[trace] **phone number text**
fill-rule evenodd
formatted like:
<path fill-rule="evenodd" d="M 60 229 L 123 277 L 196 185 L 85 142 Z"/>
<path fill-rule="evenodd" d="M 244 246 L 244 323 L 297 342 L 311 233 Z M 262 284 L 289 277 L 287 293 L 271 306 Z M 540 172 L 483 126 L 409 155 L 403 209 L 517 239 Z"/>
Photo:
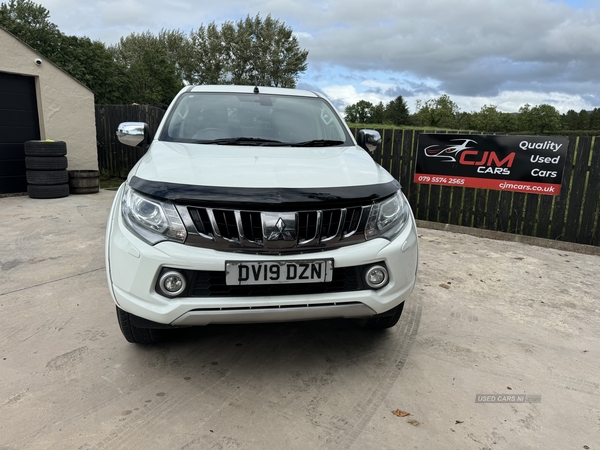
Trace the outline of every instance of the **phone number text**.
<path fill-rule="evenodd" d="M 465 185 L 465 179 L 463 178 L 443 177 L 420 175 L 417 180 L 419 182 L 435 183 L 451 185 Z"/>

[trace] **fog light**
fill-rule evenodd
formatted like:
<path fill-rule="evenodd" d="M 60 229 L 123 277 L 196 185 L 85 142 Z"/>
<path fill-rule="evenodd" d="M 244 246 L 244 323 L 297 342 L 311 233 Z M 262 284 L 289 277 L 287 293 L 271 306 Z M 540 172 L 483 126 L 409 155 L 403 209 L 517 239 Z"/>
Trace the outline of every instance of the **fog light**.
<path fill-rule="evenodd" d="M 388 273 L 385 267 L 378 265 L 369 268 L 366 273 L 365 280 L 368 286 L 374 289 L 378 289 L 386 285 L 388 281 Z"/>
<path fill-rule="evenodd" d="M 162 275 L 159 281 L 159 285 L 162 291 L 167 295 L 171 297 L 174 297 L 180 294 L 184 291 L 186 286 L 186 282 L 185 278 L 181 273 L 174 271 L 169 271 Z"/>

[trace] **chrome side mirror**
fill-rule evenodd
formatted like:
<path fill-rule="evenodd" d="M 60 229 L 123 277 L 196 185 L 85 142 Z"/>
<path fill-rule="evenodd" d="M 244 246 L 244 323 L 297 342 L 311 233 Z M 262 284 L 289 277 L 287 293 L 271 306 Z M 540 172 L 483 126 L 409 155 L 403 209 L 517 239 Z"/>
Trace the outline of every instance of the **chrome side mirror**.
<path fill-rule="evenodd" d="M 135 147 L 149 145 L 150 141 L 150 134 L 148 124 L 141 122 L 124 122 L 119 125 L 116 132 L 119 141 L 126 145 Z"/>
<path fill-rule="evenodd" d="M 357 142 L 359 146 L 370 153 L 374 153 L 377 148 L 381 143 L 381 137 L 380 133 L 374 130 L 363 129 L 358 131 L 357 138 Z"/>

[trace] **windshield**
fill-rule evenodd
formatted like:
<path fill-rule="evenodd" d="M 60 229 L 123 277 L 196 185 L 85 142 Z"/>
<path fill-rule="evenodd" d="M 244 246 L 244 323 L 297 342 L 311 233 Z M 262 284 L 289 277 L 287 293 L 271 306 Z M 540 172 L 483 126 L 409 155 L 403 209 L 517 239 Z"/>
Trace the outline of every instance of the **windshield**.
<path fill-rule="evenodd" d="M 179 98 L 162 131 L 160 140 L 179 142 L 191 142 L 200 144 L 317 146 L 352 145 L 352 142 L 339 118 L 328 103 L 320 98 L 241 93 L 187 93 Z"/>

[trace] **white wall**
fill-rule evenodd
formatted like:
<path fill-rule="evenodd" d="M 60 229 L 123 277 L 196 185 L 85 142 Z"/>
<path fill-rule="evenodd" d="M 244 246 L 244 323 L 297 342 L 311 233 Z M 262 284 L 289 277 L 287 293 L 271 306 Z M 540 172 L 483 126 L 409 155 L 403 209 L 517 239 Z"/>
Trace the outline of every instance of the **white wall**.
<path fill-rule="evenodd" d="M 93 92 L 6 31 L 0 28 L 0 71 L 10 73 L 35 77 L 36 90 L 41 139 L 64 140 L 67 144 L 68 170 L 98 170 L 95 121 L 94 96 Z M 36 65 L 35 60 L 42 59 L 42 65 Z"/>

